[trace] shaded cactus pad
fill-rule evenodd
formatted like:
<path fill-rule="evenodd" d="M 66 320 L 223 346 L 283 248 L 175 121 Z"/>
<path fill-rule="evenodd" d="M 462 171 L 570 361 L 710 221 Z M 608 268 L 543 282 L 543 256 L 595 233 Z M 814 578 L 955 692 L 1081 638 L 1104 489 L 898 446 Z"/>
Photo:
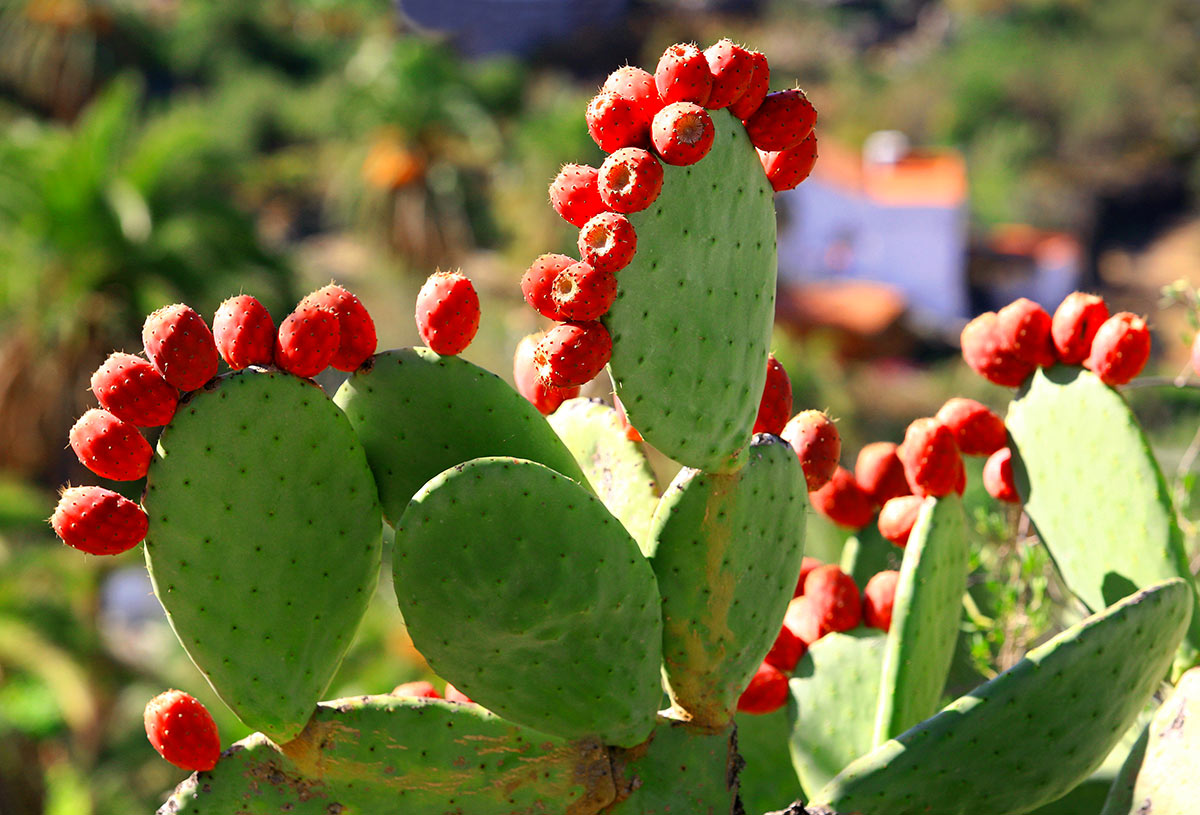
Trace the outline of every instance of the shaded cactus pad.
<path fill-rule="evenodd" d="M 615 798 L 608 753 L 597 743 L 571 743 L 509 723 L 475 705 L 383 695 L 322 702 L 306 729 L 293 741 L 277 746 L 258 733 L 228 749 L 212 772 L 194 774 L 178 787 L 161 812 L 195 815 L 259 814 L 326 815 L 333 813 L 369 813 L 373 815 L 437 814 L 469 812 L 473 815 L 509 815 L 516 812 L 564 812 L 570 815 L 591 815 Z"/>
<path fill-rule="evenodd" d="M 768 348 L 774 316 L 776 261 L 776 226 L 773 192 L 743 125 L 726 110 L 711 111 L 716 137 L 710 154 L 694 166 L 666 166 L 661 195 L 648 209 L 629 216 L 638 235 L 637 254 L 620 274 L 617 300 L 603 320 L 614 339 L 609 371 L 631 422 L 650 444 L 684 465 L 713 472 L 734 469 L 748 444 L 765 382 Z"/>
<path fill-rule="evenodd" d="M 393 525 L 403 513 L 410 499 L 427 481 L 448 468 L 476 457 L 505 455 L 538 461 L 574 479 L 586 483 L 573 457 L 546 422 L 543 416 L 508 384 L 494 374 L 456 356 L 441 356 L 424 347 L 381 352 L 342 385 L 333 400 L 343 409 L 361 440 L 377 482 L 384 514 Z"/>
<path fill-rule="evenodd" d="M 342 412 L 313 383 L 285 374 L 250 369 L 223 377 L 181 406 L 160 438 L 147 481 L 145 504 L 151 522 L 145 554 L 154 588 L 182 645 L 222 698 L 246 724 L 276 739 L 290 738 L 302 728 L 331 679 L 351 641 L 377 581 L 380 566 L 382 521 L 374 484 L 361 445 Z"/>
<path fill-rule="evenodd" d="M 414 643 L 437 673 L 484 706 L 513 721 L 567 738 L 597 737 L 609 745 L 632 746 L 648 737 L 661 696 L 659 673 L 662 634 L 659 597 L 652 569 L 629 534 L 592 494 L 561 474 L 531 461 L 487 457 L 460 465 L 431 480 L 414 498 L 397 529 L 393 561 L 396 595 Z"/>
<path fill-rule="evenodd" d="M 1030 652 L 1017 665 L 946 707 L 943 711 L 855 761 L 814 796 L 810 813 L 886 812 L 892 815 L 1007 815 L 1026 812 L 1065 794 L 1097 768 L 1137 717 L 1170 666 L 1174 652 L 1187 627 L 1192 605 L 1191 590 L 1179 577 L 1147 588 L 1087 619 Z"/>
<path fill-rule="evenodd" d="M 760 433 L 753 441 L 746 466 L 732 474 L 712 474 L 684 468 L 665 494 L 653 519 L 648 546 L 662 599 L 664 671 L 674 705 L 705 725 L 721 725 L 729 720 L 738 699 L 778 635 L 799 574 L 803 553 L 807 494 L 802 466 L 790 445 L 775 436 Z"/>
<path fill-rule="evenodd" d="M 604 811 L 608 815 L 673 815 L 677 813 L 718 813 L 733 812 L 737 786 L 737 755 L 734 748 L 732 723 L 713 733 L 687 726 L 684 722 L 661 716 L 648 742 L 626 750 L 614 750 L 613 763 L 618 802 Z"/>

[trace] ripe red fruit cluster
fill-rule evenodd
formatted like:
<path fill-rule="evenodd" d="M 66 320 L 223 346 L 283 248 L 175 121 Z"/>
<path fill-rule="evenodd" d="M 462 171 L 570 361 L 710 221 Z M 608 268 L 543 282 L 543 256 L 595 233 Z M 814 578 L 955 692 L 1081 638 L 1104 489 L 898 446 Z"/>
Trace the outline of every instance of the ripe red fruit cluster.
<path fill-rule="evenodd" d="M 1083 365 L 1108 385 L 1124 385 L 1141 372 L 1150 355 L 1150 334 L 1144 319 L 1126 311 L 1110 315 L 1102 297 L 1075 291 L 1065 298 L 1051 317 L 1044 309 L 1026 298 L 1020 298 L 998 311 L 979 315 L 965 326 L 960 337 L 964 359 L 971 368 L 991 382 L 1008 387 L 1019 387 L 1038 368 L 1056 364 Z"/>
<path fill-rule="evenodd" d="M 417 295 L 415 317 L 418 331 L 422 339 L 430 349 L 441 355 L 457 355 L 467 348 L 478 330 L 481 316 L 479 298 L 470 280 L 460 272 L 438 272 L 430 276 Z"/>
<path fill-rule="evenodd" d="M 514 357 L 514 379 L 517 391 L 530 402 L 544 415 L 549 415 L 559 408 L 564 401 L 579 395 L 580 390 L 578 386 L 563 388 L 546 385 L 539 379 L 534 360 L 534 352 L 543 335 L 539 333 L 526 336 L 519 342 Z"/>
<path fill-rule="evenodd" d="M 190 695 L 178 690 L 169 690 L 152 699 L 144 710 L 144 723 L 147 736 L 154 749 L 166 760 L 176 766 L 189 771 L 208 771 L 214 768 L 220 757 L 220 739 L 216 723 L 203 704 Z"/>
<path fill-rule="evenodd" d="M 788 421 L 780 435 L 790 444 L 800 460 L 809 492 L 814 492 L 820 489 L 832 479 L 837 468 L 841 450 L 840 437 L 832 420 L 823 412 L 816 410 L 805 410 Z"/>

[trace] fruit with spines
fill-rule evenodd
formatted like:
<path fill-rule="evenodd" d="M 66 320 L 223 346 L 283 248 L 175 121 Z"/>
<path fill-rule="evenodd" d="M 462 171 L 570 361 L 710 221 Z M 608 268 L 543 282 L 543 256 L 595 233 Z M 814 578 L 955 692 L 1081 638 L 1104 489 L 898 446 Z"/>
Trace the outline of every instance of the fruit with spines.
<path fill-rule="evenodd" d="M 69 443 L 81 463 L 94 473 L 104 478 L 119 481 L 133 481 L 141 478 L 146 474 L 153 456 L 153 450 L 135 426 L 121 420 L 106 410 L 93 408 L 84 413 L 72 427 L 69 433 Z"/>
<path fill-rule="evenodd" d="M 871 521 L 874 511 L 870 496 L 859 486 L 854 477 L 846 468 L 839 466 L 826 484 L 809 495 L 814 509 L 841 527 L 854 530 L 860 529 Z"/>
<path fill-rule="evenodd" d="M 273 363 L 276 328 L 268 311 L 257 299 L 250 295 L 243 294 L 223 300 L 214 316 L 212 329 L 216 346 L 220 355 L 232 369 L 239 370 L 254 365 L 265 366 Z"/>
<path fill-rule="evenodd" d="M 778 435 L 782 433 L 792 411 L 793 403 L 791 384 L 785 369 L 773 354 L 768 354 L 766 381 L 752 433 L 764 432 Z"/>
<path fill-rule="evenodd" d="M 922 418 L 910 423 L 906 431 L 904 440 L 897 449 L 897 454 L 903 464 L 908 482 L 914 494 L 941 496 L 946 495 L 956 490 L 960 478 L 961 457 L 952 431 L 935 418 Z"/>
<path fill-rule="evenodd" d="M 1019 360 L 1039 366 L 1048 367 L 1056 363 L 1057 357 L 1051 333 L 1052 318 L 1040 305 L 1022 296 L 1002 308 L 996 314 L 996 332 L 1001 346 Z"/>
<path fill-rule="evenodd" d="M 797 146 L 812 132 L 817 118 L 816 110 L 801 89 L 796 88 L 768 93 L 754 113 L 745 120 L 746 130 L 752 144 L 761 151 L 783 151 Z"/>
<path fill-rule="evenodd" d="M 713 78 L 705 55 L 694 44 L 675 44 L 666 49 L 658 62 L 654 75 L 656 88 L 664 106 L 681 102 L 702 106 L 708 103 L 713 87 Z"/>
<path fill-rule="evenodd" d="M 962 397 L 954 397 L 947 401 L 936 413 L 935 419 L 950 429 L 960 452 L 964 455 L 977 456 L 988 456 L 1007 444 L 1007 432 L 1002 418 L 978 401 Z"/>
<path fill-rule="evenodd" d="M 772 713 L 785 705 L 788 698 L 788 683 L 787 676 L 773 664 L 764 661 L 756 671 L 746 688 L 738 698 L 736 709 L 740 712 L 759 715 Z"/>
<path fill-rule="evenodd" d="M 1099 328 L 1093 338 L 1089 354 L 1083 365 L 1095 373 L 1099 379 L 1109 385 L 1125 385 L 1140 373 L 1149 358 L 1151 347 L 1151 338 L 1145 320 L 1129 312 L 1120 312 L 1108 318 Z"/>
<path fill-rule="evenodd" d="M 997 316 L 995 312 L 987 312 L 972 319 L 962 330 L 960 340 L 964 360 L 976 373 L 995 384 L 1007 387 L 1019 387 L 1037 368 L 1036 364 L 1017 358 L 1001 340 L 997 325 Z"/>
<path fill-rule="evenodd" d="M 613 93 L 633 103 L 637 110 L 638 119 L 643 123 L 648 135 L 650 123 L 655 113 L 664 105 L 658 94 L 653 75 L 639 67 L 625 66 L 610 73 L 600 90 Z"/>
<path fill-rule="evenodd" d="M 636 103 L 613 92 L 602 91 L 590 100 L 585 113 L 585 119 L 589 133 L 599 148 L 607 154 L 625 147 L 638 146 L 648 143 L 649 129 Z"/>
<path fill-rule="evenodd" d="M 757 51 L 748 51 L 751 67 L 751 75 L 744 94 L 732 103 L 729 108 L 730 112 L 740 120 L 746 120 L 758 109 L 769 91 L 770 77 L 769 63 L 764 54 Z"/>
<path fill-rule="evenodd" d="M 571 399 L 579 395 L 579 387 L 559 388 L 548 386 L 542 383 L 538 377 L 534 361 L 534 350 L 543 335 L 539 332 L 525 336 L 518 344 L 514 354 L 514 383 L 517 391 L 544 415 L 549 415 L 555 412 L 567 399 Z"/>
<path fill-rule="evenodd" d="M 479 298 L 470 279 L 460 272 L 436 272 L 427 279 L 417 296 L 415 318 L 419 334 L 429 348 L 442 355 L 456 355 L 467 349 L 478 330 L 481 316 Z"/>
<path fill-rule="evenodd" d="M 539 314 L 553 320 L 563 319 L 555 304 L 553 290 L 555 280 L 560 273 L 577 261 L 569 256 L 555 253 L 549 253 L 538 256 L 524 274 L 520 284 L 524 300 Z"/>
<path fill-rule="evenodd" d="M 807 488 L 810 493 L 820 489 L 832 478 L 837 469 L 841 450 L 840 437 L 833 421 L 822 411 L 809 409 L 800 413 L 790 419 L 780 436 L 790 444 L 800 461 L 806 478 Z"/>
<path fill-rule="evenodd" d="M 69 487 L 63 491 L 50 522 L 57 536 L 67 545 L 89 554 L 100 555 L 115 555 L 134 547 L 145 538 L 149 526 L 146 514 L 139 505 L 111 490 L 96 486 Z"/>
<path fill-rule="evenodd" d="M 793 189 L 806 180 L 815 166 L 818 156 L 817 132 L 813 131 L 798 144 L 787 149 L 774 151 L 758 151 L 764 172 L 772 187 L 777 193 Z"/>
<path fill-rule="evenodd" d="M 167 383 L 151 363 L 140 357 L 121 352 L 113 352 L 91 376 L 91 388 L 101 406 L 120 419 L 139 427 L 157 427 L 169 423 L 177 407 L 179 396 L 176 388 Z"/>
<path fill-rule="evenodd" d="M 1101 297 L 1077 291 L 1070 294 L 1059 304 L 1052 318 L 1051 335 L 1059 360 L 1065 364 L 1082 365 L 1089 355 L 1093 338 L 1100 327 L 1109 317 L 1109 309 Z"/>
<path fill-rule="evenodd" d="M 332 283 L 307 295 L 300 303 L 326 307 L 337 316 L 339 328 L 337 349 L 329 364 L 335 369 L 346 372 L 354 372 L 377 350 L 377 334 L 375 324 L 368 311 L 357 296 L 340 286 Z"/>
<path fill-rule="evenodd" d="M 559 216 L 577 228 L 582 226 L 591 218 L 605 209 L 597 184 L 598 170 L 592 166 L 569 163 L 563 166 L 549 187 L 549 196 L 552 207 Z"/>
<path fill-rule="evenodd" d="M 897 454 L 897 444 L 890 442 L 882 441 L 867 444 L 860 450 L 855 462 L 854 479 L 876 506 L 882 506 L 893 498 L 911 494 L 911 489 L 908 484 L 903 465 Z"/>
<path fill-rule="evenodd" d="M 336 353 L 340 340 L 339 321 L 331 309 L 314 304 L 300 304 L 280 324 L 275 344 L 275 364 L 280 368 L 298 377 L 311 378 L 326 369 Z"/>
<path fill-rule="evenodd" d="M 690 102 L 676 102 L 664 106 L 654 117 L 651 127 L 651 141 L 655 151 L 665 163 L 676 166 L 685 166 L 695 164 L 709 154 L 715 138 L 715 128 L 712 120 L 706 109 Z"/>
<path fill-rule="evenodd" d="M 612 350 L 612 339 L 604 325 L 597 321 L 559 323 L 549 330 L 535 346 L 534 360 L 539 380 L 552 387 L 571 387 L 583 385 L 595 378 L 611 358 Z"/>
<path fill-rule="evenodd" d="M 661 191 L 664 177 L 663 168 L 658 159 L 647 150 L 637 147 L 626 147 L 616 151 L 606 158 L 599 169 L 597 179 L 598 194 L 604 206 L 614 212 L 628 214 L 645 210 L 657 199 Z"/>
<path fill-rule="evenodd" d="M 142 339 L 146 356 L 167 382 L 180 390 L 189 391 L 198 389 L 216 375 L 219 367 L 219 357 L 212 332 L 201 316 L 192 308 L 184 304 L 174 304 L 159 309 L 147 316 L 142 329 Z"/>
<path fill-rule="evenodd" d="M 627 266 L 636 252 L 637 238 L 635 230 L 627 217 L 616 212 L 604 212 L 593 217 L 581 229 L 577 241 L 582 260 L 602 273 L 614 274 Z M 564 311 L 568 319 L 595 319 L 571 314 Z M 596 316 L 607 311 L 611 301 Z M 615 278 L 613 284 L 613 298 L 615 299 Z"/>
<path fill-rule="evenodd" d="M 804 595 L 817 621 L 820 636 L 833 632 L 845 632 L 857 627 L 861 622 L 862 608 L 859 590 L 853 579 L 835 564 L 826 564 L 813 570 L 805 580 Z"/>
<path fill-rule="evenodd" d="M 183 691 L 171 689 L 153 698 L 144 708 L 144 724 L 147 737 L 154 749 L 169 763 L 188 771 L 210 771 L 216 766 L 220 753 L 220 739 L 217 726 L 211 715 L 200 701 Z"/>
<path fill-rule="evenodd" d="M 749 86 L 754 67 L 750 52 L 725 37 L 703 51 L 712 78 L 711 91 L 705 106 L 710 109 L 718 109 L 730 106 L 744 95 Z"/>

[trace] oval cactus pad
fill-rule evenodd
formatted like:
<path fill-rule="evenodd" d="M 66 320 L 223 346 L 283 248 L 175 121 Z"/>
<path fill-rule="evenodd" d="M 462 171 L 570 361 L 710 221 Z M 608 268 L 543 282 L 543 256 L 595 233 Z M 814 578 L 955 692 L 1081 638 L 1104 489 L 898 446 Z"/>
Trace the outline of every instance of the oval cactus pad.
<path fill-rule="evenodd" d="M 1191 590 L 1179 577 L 1148 587 L 1076 625 L 1026 655 L 1019 663 L 928 719 L 852 763 L 814 797 L 809 813 L 887 812 L 891 815 L 1010 815 L 1028 812 L 1067 793 L 1098 767 L 1134 721 L 1167 672 L 1175 650 L 1185 632 L 1191 612 Z"/>
<path fill-rule="evenodd" d="M 414 498 L 397 528 L 393 561 L 397 599 L 415 645 L 436 672 L 480 704 L 510 720 L 566 738 L 598 738 L 610 745 L 631 746 L 644 740 L 653 728 L 660 698 L 661 625 L 660 602 L 653 571 L 633 539 L 597 498 L 573 481 L 539 463 L 509 458 L 482 458 L 452 468 L 428 482 Z"/>
<path fill-rule="evenodd" d="M 479 457 L 505 455 L 538 461 L 586 485 L 586 480 L 570 452 L 535 408 L 497 375 L 456 356 L 441 356 L 426 348 L 418 347 L 381 352 L 343 384 L 333 399 L 342 408 L 361 439 L 378 486 L 385 517 L 394 524 L 404 512 L 410 499 L 428 480 L 454 465 Z"/>
<path fill-rule="evenodd" d="M 218 693 L 244 723 L 279 741 L 300 732 L 341 661 L 376 585 L 380 566 L 382 521 L 374 483 L 361 445 L 342 412 L 312 383 L 287 374 L 248 369 L 216 381 L 215 387 L 195 392 L 163 432 L 147 480 L 145 503 L 150 522 L 145 554 L 156 593 L 185 649 Z"/>
<path fill-rule="evenodd" d="M 704 724 L 718 726 L 728 721 L 739 697 L 777 637 L 801 568 L 808 501 L 803 470 L 791 446 L 778 437 L 763 433 L 755 436 L 745 468 L 725 475 L 682 470 L 664 496 L 653 518 L 648 547 L 663 601 L 663 667 L 674 705 Z"/>
<path fill-rule="evenodd" d="M 717 134 L 711 152 L 695 166 L 666 166 L 661 195 L 648 209 L 630 216 L 638 236 L 638 251 L 629 265 L 618 273 L 618 297 L 603 321 L 612 335 L 613 347 L 609 370 L 631 424 L 659 451 L 688 466 L 712 472 L 733 470 L 749 443 L 765 380 L 768 349 L 774 316 L 776 265 L 776 225 L 773 192 L 743 125 L 725 109 L 710 112 Z"/>

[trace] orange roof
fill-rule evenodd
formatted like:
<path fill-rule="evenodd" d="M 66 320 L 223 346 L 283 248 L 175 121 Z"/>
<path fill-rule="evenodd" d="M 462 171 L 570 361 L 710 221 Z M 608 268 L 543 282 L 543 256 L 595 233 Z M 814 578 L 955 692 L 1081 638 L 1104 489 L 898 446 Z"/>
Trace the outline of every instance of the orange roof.
<path fill-rule="evenodd" d="M 967 193 L 966 162 L 958 152 L 951 150 L 927 151 L 911 151 L 896 163 L 864 163 L 859 153 L 836 144 L 823 143 L 820 149 L 820 155 L 812 175 L 830 184 L 888 206 L 923 206 L 950 207 L 964 204 Z"/>
<path fill-rule="evenodd" d="M 1083 247 L 1076 237 L 1067 233 L 1042 230 L 1032 226 L 1023 224 L 1003 224 L 995 227 L 987 237 L 987 246 L 1000 254 L 1029 257 L 1048 265 L 1059 265 L 1078 261 L 1083 253 Z"/>

